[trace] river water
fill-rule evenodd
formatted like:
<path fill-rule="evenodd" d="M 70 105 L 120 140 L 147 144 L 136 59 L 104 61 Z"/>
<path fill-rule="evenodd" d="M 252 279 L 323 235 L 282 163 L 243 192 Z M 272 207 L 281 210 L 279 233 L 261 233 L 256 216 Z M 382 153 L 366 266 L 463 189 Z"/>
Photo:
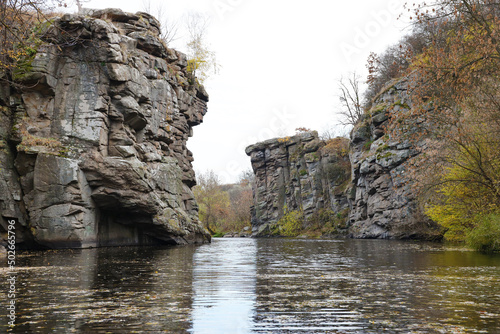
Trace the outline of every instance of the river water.
<path fill-rule="evenodd" d="M 0 332 L 23 333 L 310 333 L 500 333 L 500 255 L 486 255 L 459 248 L 452 248 L 439 244 L 393 241 L 365 240 L 217 239 L 210 245 L 163 248 L 111 248 L 33 252 L 17 254 L 16 327 L 9 328 L 6 314 L 7 282 L 1 291 Z M 8 269 L 3 265 L 0 271 L 5 278 Z"/>

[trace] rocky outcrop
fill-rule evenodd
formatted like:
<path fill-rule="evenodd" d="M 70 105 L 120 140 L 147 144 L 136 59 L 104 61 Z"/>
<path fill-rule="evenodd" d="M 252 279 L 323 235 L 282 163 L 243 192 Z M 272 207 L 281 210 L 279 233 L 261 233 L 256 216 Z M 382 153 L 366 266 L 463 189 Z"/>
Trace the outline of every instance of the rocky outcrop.
<path fill-rule="evenodd" d="M 272 233 L 272 227 L 289 211 L 297 210 L 304 213 L 305 221 L 304 226 L 307 230 L 307 222 L 318 222 L 323 225 L 324 208 L 328 210 L 338 218 L 345 220 L 345 233 L 352 238 L 438 239 L 441 235 L 439 228 L 422 213 L 410 180 L 406 175 L 406 164 L 426 148 L 422 145 L 418 150 L 407 141 L 398 141 L 391 138 L 386 132 L 391 113 L 396 112 L 402 108 L 411 109 L 411 104 L 407 95 L 405 82 L 393 82 L 384 89 L 376 99 L 370 111 L 365 114 L 352 131 L 350 145 L 337 139 L 326 142 L 319 140 L 315 131 L 291 137 L 273 139 L 250 146 L 245 151 L 251 158 L 253 170 L 256 176 L 252 217 L 253 235 L 260 236 Z M 341 153 L 349 151 L 349 160 Z"/>
<path fill-rule="evenodd" d="M 351 208 L 349 219 L 349 228 L 352 238 L 407 238 L 428 239 L 439 238 L 440 234 L 436 225 L 425 216 L 418 204 L 410 179 L 406 177 L 406 163 L 421 152 L 414 147 L 408 142 L 394 140 L 385 132 L 391 113 L 396 112 L 401 108 L 410 109 L 412 104 L 407 95 L 407 86 L 404 81 L 390 83 L 376 98 L 370 111 L 365 114 L 363 119 L 354 127 L 351 136 L 352 191 L 350 196 Z"/>
<path fill-rule="evenodd" d="M 252 167 L 255 173 L 254 196 L 254 205 L 252 209 L 252 221 L 253 235 L 260 236 L 272 233 L 272 228 L 287 212 L 298 211 L 303 214 L 305 227 L 317 219 L 319 213 L 328 211 L 336 216 L 345 214 L 348 204 L 347 199 L 343 192 L 350 179 L 350 166 L 348 160 L 346 139 L 336 139 L 327 143 L 319 139 L 317 131 L 303 133 L 292 137 L 272 139 L 247 147 L 246 152 L 251 158 Z"/>
<path fill-rule="evenodd" d="M 186 70 L 186 55 L 166 47 L 159 37 L 159 21 L 145 13 L 131 14 L 112 9 L 88 12 L 83 15 L 65 15 L 44 26 L 41 38 L 43 42 L 32 59 L 27 59 L 28 66 L 18 69 L 14 77 L 22 86 L 1 87 L 0 133 L 1 139 L 0 215 L 5 229 L 7 219 L 17 219 L 17 241 L 28 247 L 39 245 L 51 248 L 154 244 L 180 244 L 209 241 L 210 237 L 198 220 L 198 210 L 191 188 L 196 183 L 191 164 L 193 157 L 185 145 L 195 125 L 200 124 L 207 110 L 208 94 Z"/>

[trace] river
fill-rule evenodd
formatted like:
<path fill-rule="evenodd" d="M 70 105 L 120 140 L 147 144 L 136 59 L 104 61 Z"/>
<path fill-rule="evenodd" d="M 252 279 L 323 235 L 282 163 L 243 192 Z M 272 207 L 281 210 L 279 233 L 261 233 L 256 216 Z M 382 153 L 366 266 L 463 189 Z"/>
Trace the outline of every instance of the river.
<path fill-rule="evenodd" d="M 500 255 L 488 255 L 440 244 L 379 240 L 227 239 L 214 239 L 210 245 L 163 248 L 131 248 L 127 247 L 35 252 L 24 252 L 17 255 L 16 280 L 16 327 L 9 328 L 6 308 L 7 282 L 1 291 L 0 332 L 23 333 L 337 333 L 500 333 Z M 0 272 L 6 277 L 8 268 L 3 264 Z"/>

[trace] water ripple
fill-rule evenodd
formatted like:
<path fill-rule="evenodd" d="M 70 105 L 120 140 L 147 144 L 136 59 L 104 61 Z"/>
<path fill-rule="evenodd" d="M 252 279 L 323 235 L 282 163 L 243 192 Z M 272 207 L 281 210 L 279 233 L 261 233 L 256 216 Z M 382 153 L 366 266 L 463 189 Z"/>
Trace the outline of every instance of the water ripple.
<path fill-rule="evenodd" d="M 412 333 L 499 333 L 500 323 L 500 256 L 480 254 L 455 247 L 451 248 L 438 244 L 369 240 L 216 239 L 211 245 L 164 248 L 115 248 L 69 251 L 28 252 L 19 254 L 17 272 L 17 324 L 10 333 L 218 333 Z M 0 309 L 0 332 L 7 332 L 6 308 Z M 7 300 L 6 289 L 0 289 L 0 299 Z M 0 275 L 5 276 L 8 272 L 5 266 L 0 269 Z"/>

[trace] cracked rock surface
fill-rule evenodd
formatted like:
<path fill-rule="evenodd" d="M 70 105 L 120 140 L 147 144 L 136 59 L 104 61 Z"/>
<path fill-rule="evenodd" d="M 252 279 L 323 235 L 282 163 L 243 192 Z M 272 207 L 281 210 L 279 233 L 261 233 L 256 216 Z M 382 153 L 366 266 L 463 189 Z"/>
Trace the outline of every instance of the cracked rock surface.
<path fill-rule="evenodd" d="M 191 153 L 185 144 L 192 133 L 192 127 L 201 123 L 207 110 L 208 94 L 188 71 L 186 55 L 167 47 L 159 38 L 159 21 L 145 13 L 130 14 L 117 9 L 89 11 L 78 15 L 65 15 L 48 25 L 42 37 L 44 43 L 39 47 L 29 70 L 17 79 L 23 82 L 23 89 L 3 85 L 0 91 L 0 127 L 1 143 L 0 212 L 2 227 L 11 218 L 18 219 L 18 242 L 26 247 L 75 248 L 121 245 L 182 244 L 208 242 L 211 238 L 198 219 L 198 207 L 191 190 L 195 183 Z"/>
<path fill-rule="evenodd" d="M 391 113 L 397 111 L 401 108 L 411 109 L 411 102 L 407 93 L 407 83 L 403 81 L 390 83 L 379 95 L 373 104 L 372 108 L 354 128 L 351 133 L 351 142 L 350 157 L 352 168 L 352 190 L 349 198 L 351 205 L 349 220 L 349 227 L 350 235 L 355 238 L 425 239 L 439 238 L 440 234 L 436 225 L 425 216 L 420 208 L 411 182 L 406 176 L 407 168 L 405 164 L 418 155 L 425 147 L 418 150 L 406 141 L 396 141 L 387 134 L 385 130 L 388 124 Z"/>
<path fill-rule="evenodd" d="M 272 234 L 272 228 L 285 214 L 291 211 L 299 211 L 303 213 L 305 226 L 315 222 L 321 214 L 330 213 L 336 215 L 346 211 L 348 207 L 348 202 L 344 192 L 345 187 L 349 179 L 349 164 L 347 155 L 341 156 L 334 150 L 329 150 L 324 141 L 319 139 L 316 130 L 289 137 L 272 139 L 252 145 L 246 148 L 246 154 L 250 156 L 253 170 L 255 174 L 255 183 L 253 191 L 254 205 L 252 209 L 252 222 L 253 236 L 263 236 Z"/>
<path fill-rule="evenodd" d="M 252 211 L 253 235 L 258 236 L 272 235 L 272 228 L 288 211 L 297 210 L 303 212 L 305 220 L 303 227 L 317 223 L 325 213 L 333 213 L 339 231 L 352 238 L 411 239 L 439 239 L 441 235 L 439 227 L 423 214 L 410 180 L 406 176 L 406 165 L 426 148 L 423 141 L 418 150 L 407 141 L 396 141 L 387 134 L 386 129 L 392 113 L 402 108 L 411 109 L 411 102 L 407 94 L 407 86 L 405 82 L 392 82 L 379 94 L 372 107 L 355 126 L 351 132 L 348 158 L 342 158 L 335 149 L 329 151 L 327 142 L 318 139 L 318 134 L 314 131 L 290 137 L 271 139 L 248 147 L 245 152 L 250 156 L 255 177 L 254 204 Z"/>

